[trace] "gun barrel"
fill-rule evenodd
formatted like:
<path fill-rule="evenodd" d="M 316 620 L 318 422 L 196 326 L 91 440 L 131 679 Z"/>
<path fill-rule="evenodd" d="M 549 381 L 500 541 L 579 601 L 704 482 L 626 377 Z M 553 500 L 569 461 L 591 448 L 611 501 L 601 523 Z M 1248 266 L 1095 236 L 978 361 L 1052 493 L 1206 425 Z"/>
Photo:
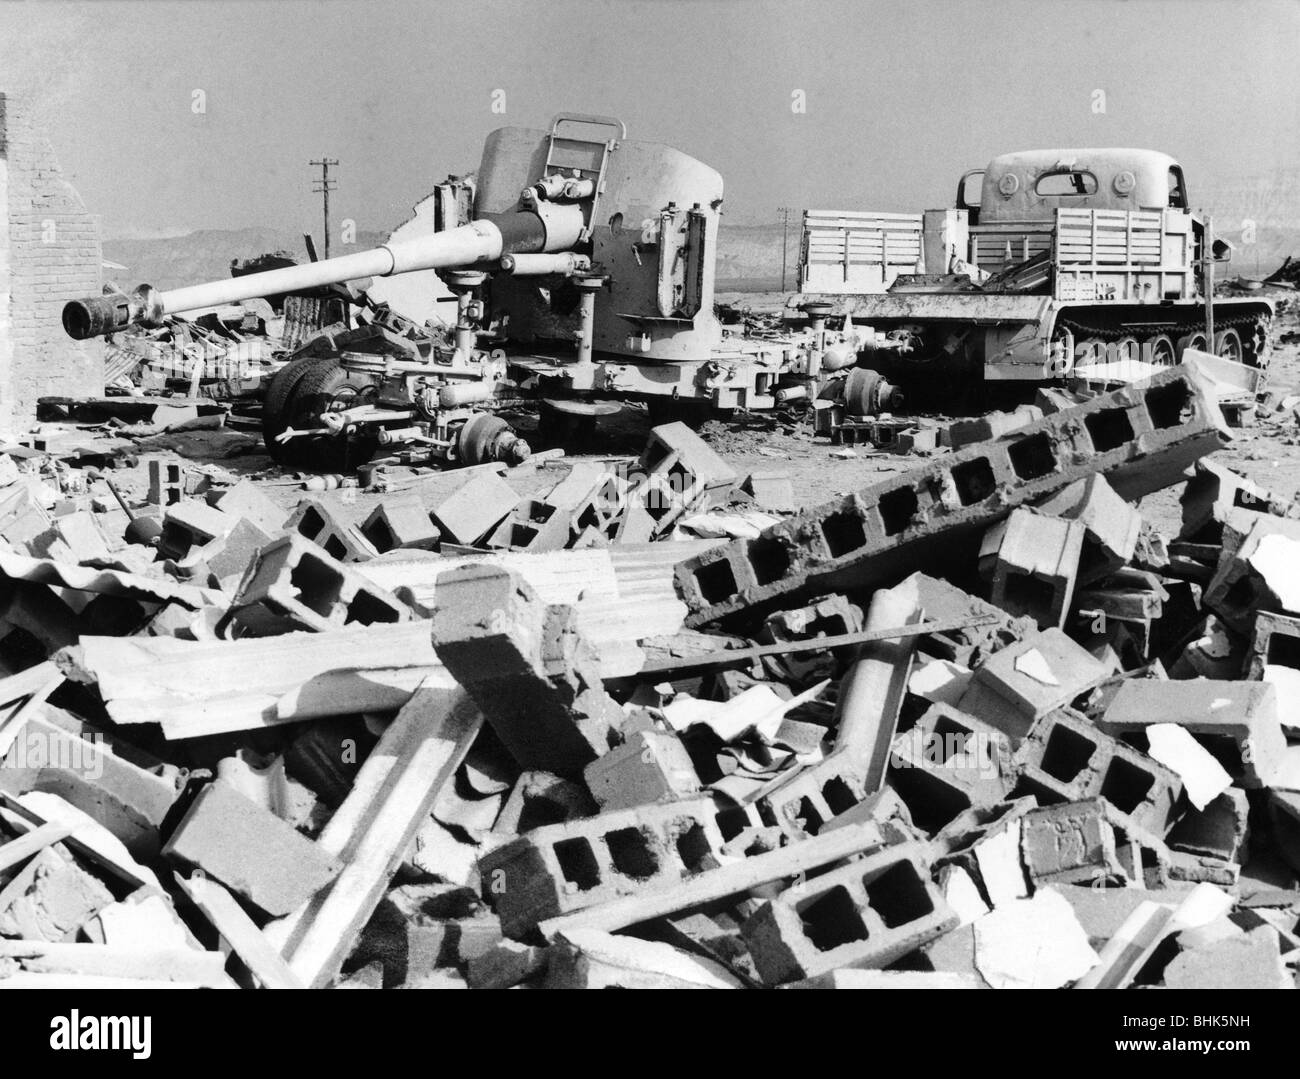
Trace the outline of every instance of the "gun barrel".
<path fill-rule="evenodd" d="M 382 277 L 420 270 L 457 268 L 500 259 L 504 254 L 564 251 L 578 242 L 584 225 L 580 210 L 576 206 L 548 209 L 546 213 L 516 212 L 479 220 L 435 234 L 320 261 L 163 291 L 142 284 L 133 295 L 117 294 L 86 297 L 66 303 L 62 315 L 65 332 L 78 341 L 113 332 L 135 324 L 157 325 L 162 316 L 369 277 Z"/>

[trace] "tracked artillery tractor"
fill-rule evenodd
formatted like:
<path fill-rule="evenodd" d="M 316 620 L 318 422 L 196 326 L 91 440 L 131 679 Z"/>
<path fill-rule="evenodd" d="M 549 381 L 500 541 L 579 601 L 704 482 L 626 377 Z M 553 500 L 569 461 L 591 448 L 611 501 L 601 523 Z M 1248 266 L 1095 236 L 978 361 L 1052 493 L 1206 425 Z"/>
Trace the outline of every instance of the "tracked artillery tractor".
<path fill-rule="evenodd" d="M 1266 366 L 1272 304 L 1260 298 L 1214 296 L 1214 267 L 1229 258 L 1230 246 L 1214 239 L 1211 221 L 1190 209 L 1182 167 L 1166 154 L 1140 148 L 1024 151 L 1000 156 L 960 178 L 955 208 L 911 214 L 806 210 L 800 273 L 801 303 L 819 303 L 903 344 L 868 361 L 910 392 L 956 385 L 961 374 L 1009 389 L 1076 377 L 1125 382 L 1178 362 L 1192 348 L 1256 367 Z"/>
<path fill-rule="evenodd" d="M 437 458 L 468 463 L 521 459 L 529 450 L 494 411 L 523 397 L 566 402 L 560 408 L 597 410 L 603 398 L 643 399 L 655 410 L 670 404 L 753 410 L 836 391 L 846 380 L 869 333 L 828 331 L 824 318 L 794 333 L 750 337 L 723 327 L 714 310 L 715 259 L 723 183 L 718 172 L 670 146 L 628 139 L 623 123 L 605 116 L 559 115 L 547 130 L 503 128 L 488 135 L 478 172 L 437 185 L 433 233 L 326 260 L 167 291 L 142 286 L 134 292 L 72 300 L 63 311 L 64 327 L 75 339 L 110 333 L 174 314 L 257 297 L 421 270 L 436 270 L 458 302 L 454 329 L 436 335 L 382 308 L 364 313 L 359 326 L 307 345 L 270 383 L 263 410 L 268 449 L 283 462 L 331 469 L 364 462 L 380 445 L 399 449 L 407 460 Z M 889 393 L 874 378 L 871 394 Z"/>

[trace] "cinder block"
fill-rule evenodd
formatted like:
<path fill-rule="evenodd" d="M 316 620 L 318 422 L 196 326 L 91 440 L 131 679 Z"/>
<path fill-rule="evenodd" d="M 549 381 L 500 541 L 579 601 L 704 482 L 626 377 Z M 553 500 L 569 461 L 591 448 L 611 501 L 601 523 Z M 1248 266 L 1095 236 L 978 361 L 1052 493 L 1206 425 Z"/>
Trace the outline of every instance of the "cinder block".
<path fill-rule="evenodd" d="M 1178 367 L 1048 417 L 997 440 L 967 447 L 845 497 L 807 510 L 764 531 L 758 538 L 725 543 L 681 563 L 676 570 L 677 587 L 691 612 L 686 623 L 693 628 L 744 611 L 750 616 L 781 603 L 796 593 L 834 592 L 847 587 L 864 590 L 895 580 L 909 570 L 939 564 L 951 570 L 956 545 L 1008 515 L 1015 507 L 1034 503 L 1093 473 L 1104 474 L 1118 495 L 1131 500 L 1176 483 L 1190 463 L 1225 444 L 1230 436 L 1215 401 L 1192 368 Z"/>
<path fill-rule="evenodd" d="M 478 564 L 443 573 L 436 582 L 438 605 L 433 617 L 433 643 L 440 660 L 467 690 L 521 768 L 543 770 L 570 777 L 579 776 L 586 765 L 612 748 L 623 716 L 621 707 L 605 692 L 595 651 L 578 630 L 572 607 L 543 605 L 525 580 L 498 566 Z"/>
<path fill-rule="evenodd" d="M 436 550 L 439 544 L 440 532 L 418 496 L 409 493 L 404 495 L 386 498 L 373 510 L 360 527 L 360 532 L 379 553 L 397 549 L 415 549 Z"/>
<path fill-rule="evenodd" d="M 226 535 L 210 542 L 191 554 L 204 564 L 221 589 L 232 592 L 237 588 L 249 565 L 259 552 L 272 542 L 272 536 L 265 533 L 248 519 L 241 517 L 232 530 Z"/>
<path fill-rule="evenodd" d="M 986 532 L 981 551 L 981 564 L 989 563 L 992 603 L 1012 614 L 1030 616 L 1041 627 L 1061 627 L 1072 600 L 1085 532 L 1084 526 L 1076 521 L 1042 515 L 1026 508 L 1017 508 L 1007 519 Z"/>
<path fill-rule="evenodd" d="M 285 527 L 289 514 L 265 495 L 253 481 L 245 479 L 226 490 L 209 492 L 208 499 L 216 508 L 233 517 L 242 517 L 268 536 L 273 536 Z"/>
<path fill-rule="evenodd" d="M 1249 805 L 1245 791 L 1234 787 L 1225 791 L 1199 811 L 1191 808 L 1173 827 L 1165 839 L 1172 850 L 1229 862 L 1242 863 L 1246 857 L 1249 834 Z"/>
<path fill-rule="evenodd" d="M 1011 741 L 1003 732 L 948 705 L 934 704 L 911 729 L 897 736 L 891 750 L 888 783 L 905 802 L 915 825 L 929 835 L 940 831 L 961 814 L 975 807 L 990 807 L 1005 801 L 1014 782 Z"/>
<path fill-rule="evenodd" d="M 1021 853 L 1026 872 L 1035 885 L 1089 883 L 1099 887 L 1117 878 L 1127 884 L 1128 878 L 1118 859 L 1115 831 L 1107 818 L 1106 805 L 1101 799 L 1090 799 L 1031 810 L 1021 820 Z"/>
<path fill-rule="evenodd" d="M 27 546 L 33 556 L 71 564 L 111 561 L 112 557 L 103 534 L 91 514 L 82 512 L 75 512 L 56 517 L 48 529 L 28 541 Z"/>
<path fill-rule="evenodd" d="M 1014 757 L 1020 773 L 1018 792 L 1035 794 L 1042 803 L 1103 798 L 1137 827 L 1161 837 L 1172 824 L 1182 791 L 1182 780 L 1170 769 L 1101 730 L 1082 715 L 1064 706 L 1038 720 Z M 1175 683 L 1151 683 L 1155 686 L 1167 686 Z"/>
<path fill-rule="evenodd" d="M 788 610 L 776 612 L 767 618 L 757 636 L 759 643 L 790 642 L 837 636 L 858 632 L 864 627 L 862 609 L 842 595 L 815 598 L 802 606 Z M 828 652 L 807 652 L 768 657 L 767 662 L 776 677 L 798 682 L 806 682 L 836 675 L 836 658 Z"/>
<path fill-rule="evenodd" d="M 570 539 L 570 522 L 565 511 L 547 501 L 525 497 L 517 502 L 509 514 L 491 533 L 486 542 L 486 546 L 533 552 L 555 551 L 565 548 Z"/>
<path fill-rule="evenodd" d="M 1268 611 L 1259 611 L 1253 622 L 1251 641 L 1245 665 L 1245 673 L 1248 680 L 1263 680 L 1266 666 L 1282 666 L 1300 670 L 1300 617 Z"/>
<path fill-rule="evenodd" d="M 640 457 L 639 464 L 647 473 L 679 470 L 683 477 L 689 476 L 687 487 L 698 487 L 702 492 L 732 486 L 739 478 L 733 467 L 688 426 L 681 421 L 653 427 L 647 443 Z"/>
<path fill-rule="evenodd" d="M 237 523 L 238 519 L 197 500 L 186 499 L 173 504 L 167 508 L 163 520 L 159 548 L 167 556 L 174 559 L 183 559 L 193 547 L 202 546 L 229 533 Z"/>
<path fill-rule="evenodd" d="M 678 800 L 698 794 L 700 782 L 690 756 L 678 735 L 672 731 L 638 730 L 628 735 L 625 742 L 587 765 L 583 774 L 589 789 L 602 810 L 623 809 L 657 802 Z"/>
<path fill-rule="evenodd" d="M 339 519 L 331 508 L 322 499 L 308 498 L 300 501 L 298 505 L 284 526 L 285 530 L 300 535 L 322 549 L 339 562 L 368 561 L 379 553 L 358 528 Z"/>
<path fill-rule="evenodd" d="M 496 472 L 484 470 L 476 472 L 473 476 L 446 495 L 429 501 L 430 515 L 444 540 L 463 545 L 473 545 L 494 528 L 509 514 L 520 498 Z"/>
<path fill-rule="evenodd" d="M 773 985 L 811 977 L 842 967 L 885 968 L 956 926 L 958 922 L 931 881 L 921 845 L 906 844 L 889 848 L 800 883 L 765 902 L 743 923 L 742 932 L 763 982 Z"/>
<path fill-rule="evenodd" d="M 948 427 L 949 446 L 955 450 L 967 445 L 993 440 L 1042 420 L 1045 412 L 1039 407 L 1032 404 L 1009 411 L 995 411 L 976 417 L 954 421 Z"/>
<path fill-rule="evenodd" d="M 493 826 L 494 833 L 516 836 L 525 834 L 536 828 L 594 815 L 597 811 L 597 806 L 590 793 L 583 784 L 542 771 L 525 771 L 518 778 Z"/>
<path fill-rule="evenodd" d="M 280 818 L 219 780 L 203 789 L 190 806 L 161 852 L 166 857 L 204 872 L 273 916 L 290 914 L 334 879 L 341 867 L 339 862 Z"/>
<path fill-rule="evenodd" d="M 149 504 L 166 508 L 179 502 L 184 498 L 185 479 L 183 466 L 178 461 L 155 458 L 148 458 L 147 463 L 149 487 L 147 499 Z"/>
<path fill-rule="evenodd" d="M 959 709 L 982 720 L 1016 739 L 1024 737 L 1033 722 L 1049 712 L 1071 702 L 1083 692 L 1107 677 L 1109 669 L 1057 628 L 1049 628 L 1033 636 L 1010 645 L 993 654 L 975 670 L 969 687 L 958 702 Z"/>
<path fill-rule="evenodd" d="M 1241 475 L 1210 459 L 1196 462 L 1194 474 L 1184 487 L 1181 497 L 1182 525 L 1178 538 L 1193 542 L 1217 544 L 1222 541 L 1224 524 L 1234 510 L 1243 510 L 1280 517 L 1296 517 L 1300 510 L 1293 502 L 1275 495 Z"/>
<path fill-rule="evenodd" d="M 1076 577 L 1079 584 L 1087 584 L 1111 573 L 1127 563 L 1134 557 L 1143 528 L 1143 518 L 1135 507 L 1118 496 L 1103 476 L 1095 475 L 1072 484 L 1037 505 L 1037 510 L 1041 513 L 1079 522 L 1087 530 Z"/>
<path fill-rule="evenodd" d="M 1300 521 L 1255 514 L 1245 515 L 1252 519 L 1243 533 L 1238 527 L 1243 521 L 1241 511 L 1234 511 L 1234 515 L 1224 527 L 1224 546 L 1213 577 L 1205 588 L 1203 605 L 1217 614 L 1233 629 L 1241 633 L 1249 633 L 1255 613 L 1261 610 L 1287 610 L 1287 605 L 1282 596 L 1294 592 L 1296 576 L 1300 570 Z M 1273 556 L 1266 571 L 1262 564 L 1264 555 L 1279 547 L 1282 558 Z"/>
<path fill-rule="evenodd" d="M 1171 722 L 1182 727 L 1219 761 L 1237 785 L 1247 789 L 1267 786 L 1280 766 L 1286 750 L 1286 739 L 1279 719 L 1276 687 L 1272 683 L 1197 679 L 1171 681 L 1127 680 L 1121 684 L 1096 726 L 1116 738 L 1142 735 L 1147 726 Z"/>
<path fill-rule="evenodd" d="M 351 625 L 403 622 L 411 618 L 412 610 L 387 591 L 375 587 L 367 579 L 329 556 L 325 551 L 294 533 L 287 535 L 259 551 L 247 569 L 229 609 L 217 625 L 220 633 L 232 625 L 245 636 L 268 636 L 301 628 L 319 632 Z"/>
<path fill-rule="evenodd" d="M 711 799 L 704 798 L 604 813 L 596 817 L 538 828 L 485 854 L 478 863 L 485 899 L 494 906 L 506 935 L 518 939 L 533 929 L 540 921 L 625 896 L 669 888 L 708 865 L 723 845 Z"/>
<path fill-rule="evenodd" d="M 780 470 L 759 470 L 751 473 L 742 483 L 742 490 L 750 494 L 758 508 L 774 512 L 793 512 L 798 509 L 792 478 L 788 472 Z"/>
<path fill-rule="evenodd" d="M 854 808 L 875 791 L 867 789 L 867 763 L 849 752 L 840 749 L 819 762 L 799 768 L 792 774 L 779 777 L 753 797 L 763 824 L 780 827 L 787 835 L 817 835 L 825 824 Z"/>
<path fill-rule="evenodd" d="M 927 620 L 948 622 L 971 618 L 988 619 L 979 625 L 928 635 L 925 639 L 925 651 L 930 654 L 969 667 L 977 666 L 984 657 L 1008 645 L 1035 635 L 1039 630 L 1031 618 L 1012 616 L 999 607 L 966 592 L 947 581 L 917 572 L 903 582 L 915 582 L 919 606 L 924 610 Z"/>

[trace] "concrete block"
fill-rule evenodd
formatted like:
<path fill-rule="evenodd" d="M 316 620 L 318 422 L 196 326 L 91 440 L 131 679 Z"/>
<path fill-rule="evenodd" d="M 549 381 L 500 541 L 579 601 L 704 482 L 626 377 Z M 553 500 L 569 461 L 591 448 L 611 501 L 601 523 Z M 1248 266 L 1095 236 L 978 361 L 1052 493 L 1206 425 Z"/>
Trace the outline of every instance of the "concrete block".
<path fill-rule="evenodd" d="M 183 559 L 193 546 L 202 546 L 231 532 L 239 519 L 197 500 L 187 499 L 175 503 L 168 507 L 163 518 L 162 531 L 159 547 L 162 552 L 173 559 Z"/>
<path fill-rule="evenodd" d="M 934 705 L 919 719 L 915 727 L 894 739 L 887 782 L 904 801 L 916 826 L 928 834 L 937 833 L 959 815 L 975 806 L 993 806 L 1005 800 L 1015 779 L 1011 766 L 1012 750 L 1010 739 L 997 729 L 948 705 Z"/>
<path fill-rule="evenodd" d="M 851 810 L 875 791 L 868 788 L 865 766 L 857 757 L 841 750 L 832 753 L 822 761 L 796 769 L 792 774 L 780 776 L 753 798 L 763 823 L 779 827 L 787 834 L 795 836 L 815 835 L 830 821 Z"/>
<path fill-rule="evenodd" d="M 614 745 L 624 712 L 604 690 L 596 654 L 576 626 L 573 607 L 544 605 L 523 579 L 498 566 L 472 564 L 440 575 L 437 580 L 438 607 L 433 616 L 433 643 L 439 659 L 470 694 L 521 768 L 546 770 L 572 778 Z"/>
<path fill-rule="evenodd" d="M 1238 786 L 1249 789 L 1266 786 L 1282 763 L 1287 743 L 1278 716 L 1276 687 L 1268 683 L 1220 681 L 1200 679 L 1188 681 L 1127 680 L 1119 687 L 1096 726 L 1117 738 L 1143 735 L 1149 726 L 1171 723 L 1182 727 L 1217 759 Z"/>
<path fill-rule="evenodd" d="M 1300 670 L 1300 617 L 1272 611 L 1258 611 L 1255 616 L 1245 666 L 1245 676 L 1252 680 L 1264 680 L 1267 667 L 1284 667 Z"/>
<path fill-rule="evenodd" d="M 1165 839 L 1172 850 L 1229 862 L 1241 863 L 1245 859 L 1249 834 L 1249 808 L 1246 791 L 1230 787 L 1201 810 L 1190 810 L 1177 821 Z"/>
<path fill-rule="evenodd" d="M 520 499 L 513 489 L 495 472 L 484 470 L 476 473 L 449 493 L 428 500 L 430 515 L 444 540 L 463 545 L 473 545 L 494 528 L 509 514 Z"/>
<path fill-rule="evenodd" d="M 588 764 L 583 773 L 587 786 L 602 810 L 622 809 L 655 802 L 679 800 L 697 794 L 700 789 L 700 782 L 689 754 L 677 733 L 653 730 L 639 730 L 629 734 L 625 742 Z"/>
<path fill-rule="evenodd" d="M 649 473 L 668 472 L 680 476 L 683 482 L 681 488 L 682 492 L 694 488 L 702 492 L 733 486 L 739 478 L 731 464 L 718 454 L 685 423 L 674 422 L 652 428 L 646 445 L 639 459 L 640 467 Z"/>
<path fill-rule="evenodd" d="M 1053 710 L 1071 702 L 1082 693 L 1108 676 L 1108 668 L 1057 628 L 1049 628 L 1012 644 L 993 654 L 975 669 L 970 685 L 957 704 L 959 708 L 1016 739 L 1024 737 L 1032 723 Z"/>
<path fill-rule="evenodd" d="M 751 473 L 742 483 L 742 490 L 750 494 L 759 508 L 773 512 L 795 512 L 798 507 L 792 479 L 788 472 L 781 470 L 759 470 Z"/>
<path fill-rule="evenodd" d="M 1224 524 L 1235 509 L 1281 517 L 1294 517 L 1300 514 L 1300 509 L 1292 501 L 1275 495 L 1238 473 L 1209 459 L 1196 462 L 1193 475 L 1184 487 L 1180 500 L 1182 512 L 1182 526 L 1178 538 L 1190 541 L 1216 544 L 1222 541 Z"/>
<path fill-rule="evenodd" d="M 986 532 L 981 552 L 981 566 L 988 560 L 992 602 L 1012 614 L 1030 616 L 1041 628 L 1062 626 L 1072 601 L 1085 532 L 1084 526 L 1077 521 L 1041 515 L 1027 508 L 1018 508 L 1005 520 Z"/>
<path fill-rule="evenodd" d="M 1021 820 L 1021 853 L 1026 872 L 1035 885 L 1088 883 L 1099 887 L 1110 880 L 1129 881 L 1117 855 L 1115 831 L 1106 816 L 1105 803 L 1098 798 L 1030 810 Z"/>
<path fill-rule="evenodd" d="M 632 894 L 641 895 L 671 888 L 709 864 L 723 844 L 711 799 L 705 798 L 604 813 L 595 817 L 537 828 L 481 856 L 478 865 L 486 900 L 494 906 L 506 935 L 519 939 L 544 920 Z"/>
<path fill-rule="evenodd" d="M 1163 837 L 1173 820 L 1183 786 L 1179 777 L 1170 769 L 1098 728 L 1080 713 L 1062 707 L 1038 720 L 1016 753 L 1016 764 L 1020 772 L 1018 791 L 1035 794 L 1042 802 L 1073 801 L 1101 797 L 1142 830 Z"/>
<path fill-rule="evenodd" d="M 366 561 L 376 556 L 379 552 L 357 527 L 341 520 L 324 500 L 313 498 L 307 498 L 300 501 L 284 526 L 285 530 L 303 537 L 322 549 L 338 562 L 351 562 Z"/>
<path fill-rule="evenodd" d="M 224 591 L 234 592 L 257 553 L 273 542 L 273 537 L 246 518 L 240 518 L 232 530 L 224 536 L 211 541 L 192 554 L 200 563 L 206 566 L 211 576 Z"/>
<path fill-rule="evenodd" d="M 1009 411 L 993 411 L 980 416 L 955 421 L 948 425 L 949 446 L 955 450 L 968 445 L 997 439 L 1010 432 L 1018 430 L 1043 419 L 1045 411 L 1034 405 L 1028 405 Z"/>
<path fill-rule="evenodd" d="M 403 622 L 413 616 L 410 608 L 299 535 L 290 534 L 259 551 L 245 573 L 229 609 L 218 624 L 218 632 L 235 625 L 244 636 L 268 636 L 300 628 L 320 632 L 348 625 L 368 625 Z"/>
<path fill-rule="evenodd" d="M 871 588 L 933 563 L 951 570 L 955 553 L 975 536 L 1022 505 L 1032 504 L 1093 473 L 1103 474 L 1119 496 L 1131 500 L 1176 483 L 1194 460 L 1224 445 L 1230 436 L 1215 401 L 1191 369 L 1178 367 L 1053 415 L 996 440 L 966 447 L 853 494 L 802 512 L 764 531 L 759 537 L 722 544 L 679 564 L 676 571 L 677 586 L 690 611 L 687 626 L 696 627 L 743 612 L 750 616 L 789 602 L 795 594 Z"/>
<path fill-rule="evenodd" d="M 927 635 L 924 650 L 927 654 L 959 663 L 968 668 L 977 665 L 983 658 L 1007 645 L 1034 635 L 1037 631 L 1037 625 L 1029 618 L 1012 616 L 1000 608 L 957 587 L 947 581 L 917 572 L 905 580 L 916 584 L 918 601 L 928 620 L 950 622 L 968 618 L 992 619 L 980 625 Z"/>
<path fill-rule="evenodd" d="M 519 777 L 506 800 L 492 829 L 495 833 L 512 836 L 525 834 L 536 828 L 594 815 L 598 809 L 590 793 L 583 784 L 542 771 L 525 771 Z"/>
<path fill-rule="evenodd" d="M 545 972 L 549 949 L 505 939 L 482 952 L 469 958 L 466 975 L 469 986 L 474 989 L 506 989 Z"/>
<path fill-rule="evenodd" d="M 342 865 L 324 850 L 270 812 L 219 781 L 206 786 L 193 801 L 162 850 L 164 857 L 201 870 L 272 916 L 289 915 L 335 878 Z"/>
<path fill-rule="evenodd" d="M 100 730 L 66 712 L 48 704 L 28 718 L 0 763 L 0 790 L 15 797 L 35 790 L 57 795 L 92 818 L 120 840 L 134 859 L 149 862 L 157 857 L 161 844 L 160 829 L 177 799 L 184 780 L 182 771 L 128 745 L 120 744 Z"/>
<path fill-rule="evenodd" d="M 913 952 L 958 924 L 930 877 L 920 844 L 906 844 L 886 849 L 791 887 L 765 902 L 743 923 L 742 932 L 764 983 L 772 985 L 804 979 L 843 967 L 882 968 Z"/>
<path fill-rule="evenodd" d="M 185 488 L 185 471 L 180 461 L 158 458 L 148 458 L 146 462 L 148 474 L 148 493 L 147 500 L 149 504 L 166 508 L 179 502 L 184 498 Z"/>
<path fill-rule="evenodd" d="M 245 519 L 269 536 L 273 536 L 285 527 L 289 514 L 280 506 L 271 500 L 255 482 L 245 479 L 226 490 L 209 492 L 208 501 L 222 512 L 234 517 Z"/>
<path fill-rule="evenodd" d="M 862 609 L 841 594 L 811 599 L 807 604 L 784 611 L 776 612 L 766 619 L 756 638 L 761 644 L 809 640 L 824 636 L 838 636 L 860 631 L 863 627 Z M 767 658 L 775 677 L 806 683 L 837 674 L 836 658 L 827 652 L 807 652 Z"/>
<path fill-rule="evenodd" d="M 564 509 L 548 501 L 534 498 L 524 498 L 517 502 L 506 517 L 491 533 L 485 542 L 490 547 L 533 552 L 553 551 L 565 548 L 571 539 L 570 520 Z"/>
<path fill-rule="evenodd" d="M 1078 565 L 1077 580 L 1079 584 L 1086 584 L 1106 576 L 1127 563 L 1134 557 L 1144 525 L 1140 512 L 1117 494 L 1103 476 L 1095 475 L 1070 485 L 1056 494 L 1041 502 L 1035 507 L 1040 513 L 1079 522 L 1085 529 L 1085 541 Z"/>
<path fill-rule="evenodd" d="M 1260 926 L 1243 935 L 1223 940 L 1205 947 L 1181 953 L 1166 966 L 1163 981 L 1166 989 L 1210 989 L 1218 991 L 1241 989 L 1295 989 L 1294 977 L 1281 956 L 1278 933 L 1269 926 Z"/>
<path fill-rule="evenodd" d="M 373 510 L 360 527 L 360 532 L 379 553 L 397 549 L 413 549 L 436 550 L 439 544 L 440 532 L 419 497 L 411 493 L 403 495 L 387 497 Z"/>
<path fill-rule="evenodd" d="M 82 511 L 56 517 L 50 527 L 42 533 L 28 541 L 27 548 L 34 557 L 51 559 L 58 562 L 78 564 L 90 562 L 107 562 L 112 560 L 108 545 L 93 516 Z"/>

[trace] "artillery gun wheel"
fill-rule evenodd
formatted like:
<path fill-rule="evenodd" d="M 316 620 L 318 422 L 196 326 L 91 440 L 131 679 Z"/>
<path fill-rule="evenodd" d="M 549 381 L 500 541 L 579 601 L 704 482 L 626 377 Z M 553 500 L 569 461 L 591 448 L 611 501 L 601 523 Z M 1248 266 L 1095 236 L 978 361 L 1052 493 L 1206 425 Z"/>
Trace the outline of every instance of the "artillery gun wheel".
<path fill-rule="evenodd" d="M 1236 363 L 1244 363 L 1244 352 L 1240 336 L 1235 329 L 1229 328 L 1215 333 L 1213 351 L 1215 355 Z"/>
<path fill-rule="evenodd" d="M 291 427 L 300 429 L 319 426 L 319 415 L 349 407 L 373 385 L 364 375 L 355 375 L 341 368 L 338 356 L 306 357 L 292 361 L 272 378 L 264 401 L 262 427 L 267 451 L 273 460 L 284 466 L 325 473 L 342 472 L 369 459 L 378 444 L 373 434 L 342 437 L 316 435 L 297 437 L 281 444 L 276 437 Z"/>
<path fill-rule="evenodd" d="M 344 370 L 337 357 L 329 357 L 322 363 L 309 368 L 295 386 L 286 405 L 285 413 L 293 426 L 318 427 L 320 414 L 332 411 L 341 411 L 361 403 L 359 399 L 374 393 L 375 385 L 367 375 Z M 347 436 L 305 436 L 285 443 L 286 458 L 301 468 L 324 473 L 345 472 L 371 458 L 379 443 L 373 428 L 363 428 L 364 433 Z"/>
<path fill-rule="evenodd" d="M 312 367 L 329 362 L 331 357 L 308 356 L 291 360 L 271 378 L 264 397 L 262 413 L 262 431 L 267 454 L 278 463 L 287 463 L 283 457 L 287 446 L 275 440 L 289 425 L 289 412 L 287 406 L 298 384 Z"/>

